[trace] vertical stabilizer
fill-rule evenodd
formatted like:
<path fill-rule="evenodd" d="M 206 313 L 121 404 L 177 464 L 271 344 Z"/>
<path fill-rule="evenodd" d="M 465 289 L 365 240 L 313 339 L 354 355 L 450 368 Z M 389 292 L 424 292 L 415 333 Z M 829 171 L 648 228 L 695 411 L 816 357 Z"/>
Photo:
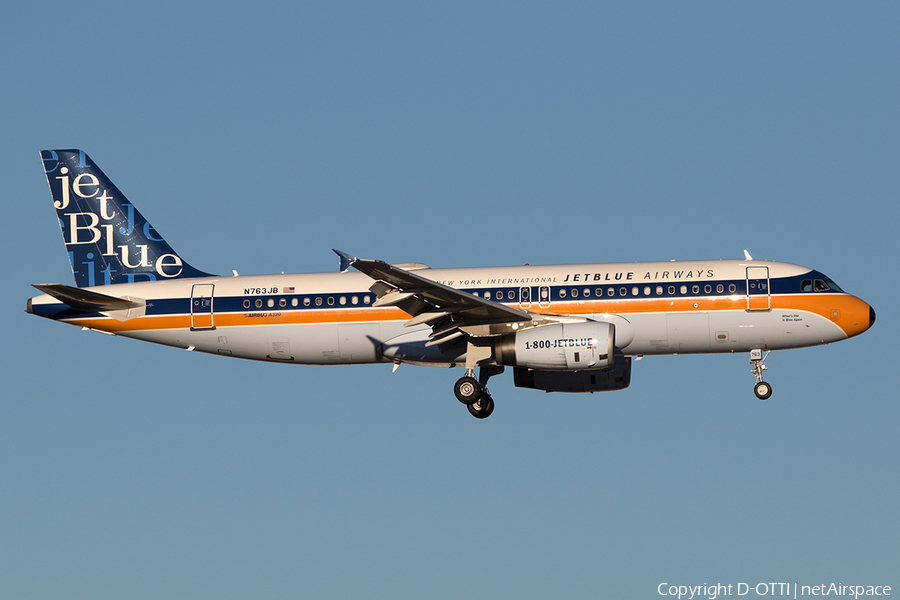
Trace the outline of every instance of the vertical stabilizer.
<path fill-rule="evenodd" d="M 201 277 L 209 275 L 192 267 L 180 257 L 82 150 L 43 150 L 41 156 L 77 287 L 84 287 L 189 277 Z"/>

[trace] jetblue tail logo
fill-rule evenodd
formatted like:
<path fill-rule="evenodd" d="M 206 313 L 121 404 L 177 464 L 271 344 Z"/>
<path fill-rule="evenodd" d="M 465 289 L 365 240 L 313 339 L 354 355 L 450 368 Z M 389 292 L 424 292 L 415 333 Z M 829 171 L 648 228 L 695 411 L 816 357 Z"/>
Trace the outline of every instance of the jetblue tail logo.
<path fill-rule="evenodd" d="M 41 156 L 77 286 L 82 287 L 186 277 L 199 277 L 208 275 L 185 263 L 84 152 L 79 150 L 43 150 Z"/>

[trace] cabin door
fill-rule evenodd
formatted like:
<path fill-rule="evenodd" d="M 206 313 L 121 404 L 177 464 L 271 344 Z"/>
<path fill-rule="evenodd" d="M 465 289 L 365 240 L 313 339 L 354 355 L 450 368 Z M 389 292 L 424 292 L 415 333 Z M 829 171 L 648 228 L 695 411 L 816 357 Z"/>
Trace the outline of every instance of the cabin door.
<path fill-rule="evenodd" d="M 771 309 L 770 300 L 769 275 L 768 267 L 746 267 L 747 296 L 747 311 L 764 311 Z"/>
<path fill-rule="evenodd" d="M 213 298 L 214 284 L 195 284 L 192 286 L 191 309 L 191 330 L 202 330 L 215 329 L 213 321 Z"/>

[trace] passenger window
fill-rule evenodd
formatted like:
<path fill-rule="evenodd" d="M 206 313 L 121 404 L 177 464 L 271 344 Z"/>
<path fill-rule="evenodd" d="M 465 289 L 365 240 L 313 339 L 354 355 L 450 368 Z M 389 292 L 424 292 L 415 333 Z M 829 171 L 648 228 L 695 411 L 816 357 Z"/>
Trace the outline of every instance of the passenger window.
<path fill-rule="evenodd" d="M 585 297 L 590 297 L 590 290 L 587 288 L 586 287 L 583 291 L 584 298 Z"/>
<path fill-rule="evenodd" d="M 707 284 L 704 288 L 704 292 L 708 294 L 709 293 L 711 293 L 712 287 L 711 289 L 711 285 Z"/>
<path fill-rule="evenodd" d="M 729 284 L 729 291 L 730 293 L 734 293 L 736 291 L 736 287 L 735 284 Z"/>
<path fill-rule="evenodd" d="M 674 295 L 675 293 L 675 286 L 669 286 L 668 289 L 668 294 L 670 295 Z"/>
<path fill-rule="evenodd" d="M 310 306 L 311 302 L 309 297 L 305 297 L 303 300 L 304 307 L 305 306 Z"/>
<path fill-rule="evenodd" d="M 808 279 L 807 280 L 803 280 L 801 283 L 801 291 L 803 292 L 807 292 L 812 291 L 812 280 Z"/>
<path fill-rule="evenodd" d="M 495 294 L 496 299 L 498 300 L 502 300 L 503 298 L 503 292 L 501 291 L 497 291 Z"/>
<path fill-rule="evenodd" d="M 692 293 L 694 294 L 698 294 L 700 289 L 699 286 L 700 285 L 693 285 L 692 288 Z"/>
<path fill-rule="evenodd" d="M 658 295 L 662 295 L 663 293 L 663 287 L 661 286 L 657 286 L 656 290 L 656 294 Z"/>
<path fill-rule="evenodd" d="M 250 300 L 249 299 L 245 299 L 243 302 L 243 306 L 245 309 L 250 308 L 251 304 Z"/>
<path fill-rule="evenodd" d="M 279 305 L 280 307 L 284 307 L 288 304 L 287 303 L 285 298 L 281 298 L 280 300 L 279 298 Z"/>
<path fill-rule="evenodd" d="M 346 305 L 346 297 L 342 296 L 339 299 L 340 306 L 341 305 Z"/>
<path fill-rule="evenodd" d="M 257 299 L 256 298 L 255 303 L 256 308 L 262 308 L 262 303 L 263 305 L 262 299 Z"/>
<path fill-rule="evenodd" d="M 317 297 L 315 301 L 315 302 L 317 306 L 321 306 L 323 303 L 323 302 L 321 297 Z"/>
<path fill-rule="evenodd" d="M 565 298 L 566 296 L 566 290 L 564 289 L 560 289 L 559 292 L 560 298 Z"/>
<path fill-rule="evenodd" d="M 683 294 L 687 294 L 687 286 L 685 285 L 681 285 L 680 288 L 680 293 Z"/>
<path fill-rule="evenodd" d="M 623 287 L 622 286 L 619 290 L 619 291 L 620 296 L 624 296 L 623 297 L 627 295 L 627 288 Z"/>
<path fill-rule="evenodd" d="M 645 286 L 644 291 L 644 295 L 650 295 L 651 293 L 651 289 L 649 286 Z"/>
<path fill-rule="evenodd" d="M 721 293 L 720 294 L 724 292 L 724 288 L 723 284 L 718 284 L 716 288 L 717 293 Z"/>
<path fill-rule="evenodd" d="M 293 299 L 292 297 L 291 303 L 292 307 L 297 307 L 299 303 L 298 299 L 295 296 Z"/>
<path fill-rule="evenodd" d="M 573 288 L 571 291 L 571 296 L 574 298 L 578 297 L 579 292 L 578 291 L 577 289 Z"/>
<path fill-rule="evenodd" d="M 334 297 L 330 297 L 330 295 L 327 299 L 327 304 L 330 306 L 334 305 Z"/>
<path fill-rule="evenodd" d="M 357 305 L 359 301 L 358 296 L 355 296 L 355 295 L 351 297 L 351 304 L 353 305 Z"/>
<path fill-rule="evenodd" d="M 366 305 L 370 304 L 371 300 L 370 296 L 366 295 L 364 297 L 363 295 L 363 300 Z"/>
<path fill-rule="evenodd" d="M 635 286 L 635 287 L 632 288 L 632 295 L 636 296 L 639 295 L 639 288 Z"/>
<path fill-rule="evenodd" d="M 602 288 L 596 288 L 594 294 L 595 292 L 595 296 L 599 298 L 602 297 L 603 293 L 603 292 Z"/>
<path fill-rule="evenodd" d="M 508 291 L 507 296 L 509 300 L 514 300 L 515 298 L 515 293 L 513 290 L 509 290 L 511 291 Z"/>
<path fill-rule="evenodd" d="M 608 288 L 607 293 L 610 296 L 614 296 L 615 294 L 615 292 L 614 288 Z"/>
<path fill-rule="evenodd" d="M 274 307 L 275 301 L 274 303 L 274 299 L 270 298 L 267 302 L 267 306 L 270 308 Z"/>

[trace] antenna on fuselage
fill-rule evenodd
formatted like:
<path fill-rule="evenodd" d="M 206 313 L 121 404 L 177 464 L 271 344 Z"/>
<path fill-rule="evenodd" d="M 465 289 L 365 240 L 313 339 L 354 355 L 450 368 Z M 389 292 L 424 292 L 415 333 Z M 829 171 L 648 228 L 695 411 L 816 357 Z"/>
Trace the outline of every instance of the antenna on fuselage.
<path fill-rule="evenodd" d="M 742 251 L 744 252 L 744 256 L 746 260 L 751 261 L 754 259 L 752 257 L 746 248 Z"/>

